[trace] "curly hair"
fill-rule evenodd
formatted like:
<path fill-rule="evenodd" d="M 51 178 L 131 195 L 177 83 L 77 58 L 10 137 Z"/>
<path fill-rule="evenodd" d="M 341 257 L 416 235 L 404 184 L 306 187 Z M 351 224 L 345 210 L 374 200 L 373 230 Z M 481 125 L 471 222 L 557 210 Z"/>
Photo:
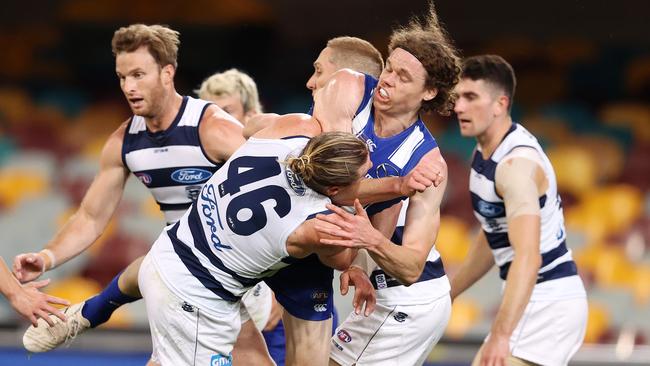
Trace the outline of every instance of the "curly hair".
<path fill-rule="evenodd" d="M 427 73 L 425 84 L 427 88 L 437 88 L 437 96 L 429 101 L 424 101 L 421 108 L 425 111 L 432 110 L 442 115 L 449 115 L 453 108 L 456 97 L 453 90 L 460 79 L 461 69 L 461 61 L 457 50 L 449 38 L 446 31 L 439 22 L 433 2 L 429 2 L 429 13 L 422 19 L 415 17 L 411 19 L 408 25 L 395 29 L 391 35 L 388 49 L 390 54 L 395 48 L 400 48 L 414 55 L 423 65 Z"/>

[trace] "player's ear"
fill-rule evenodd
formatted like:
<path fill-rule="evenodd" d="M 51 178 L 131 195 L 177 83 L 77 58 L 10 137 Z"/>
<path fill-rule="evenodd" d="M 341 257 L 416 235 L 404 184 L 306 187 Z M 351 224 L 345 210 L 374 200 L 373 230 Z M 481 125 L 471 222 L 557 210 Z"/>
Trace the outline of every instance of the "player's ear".
<path fill-rule="evenodd" d="M 340 192 L 340 187 L 338 186 L 331 186 L 327 188 L 325 193 L 326 193 L 327 196 L 332 197 L 336 195 Z"/>
<path fill-rule="evenodd" d="M 175 69 L 173 65 L 169 64 L 168 64 L 161 69 L 161 76 L 162 80 L 165 85 L 172 83 L 175 73 Z"/>
<path fill-rule="evenodd" d="M 438 91 L 438 89 L 436 88 L 432 88 L 430 89 L 426 89 L 425 92 L 423 96 L 423 100 L 428 101 L 432 100 L 437 95 Z"/>

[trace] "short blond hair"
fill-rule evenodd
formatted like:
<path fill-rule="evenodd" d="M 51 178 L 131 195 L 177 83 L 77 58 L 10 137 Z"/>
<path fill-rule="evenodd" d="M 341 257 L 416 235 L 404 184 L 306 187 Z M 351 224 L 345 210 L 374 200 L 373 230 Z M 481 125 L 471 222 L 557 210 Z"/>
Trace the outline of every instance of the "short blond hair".
<path fill-rule="evenodd" d="M 153 57 L 161 68 L 167 65 L 171 65 L 177 68 L 177 60 L 178 48 L 180 44 L 179 33 L 164 25 L 155 25 L 133 24 L 126 27 L 122 27 L 115 31 L 112 41 L 112 50 L 114 57 L 123 52 L 132 52 L 145 45 Z"/>
<path fill-rule="evenodd" d="M 326 46 L 332 49 L 332 56 L 330 61 L 339 68 L 349 68 L 355 71 L 364 73 L 372 76 L 378 78 L 384 66 L 384 62 L 381 54 L 372 44 L 365 40 L 355 37 L 343 36 L 330 39 Z"/>
<path fill-rule="evenodd" d="M 210 99 L 217 97 L 239 95 L 244 109 L 244 113 L 252 112 L 257 113 L 262 113 L 262 107 L 259 98 L 257 86 L 253 79 L 247 74 L 235 68 L 216 73 L 210 76 L 203 81 L 199 89 L 194 92 L 202 99 Z"/>

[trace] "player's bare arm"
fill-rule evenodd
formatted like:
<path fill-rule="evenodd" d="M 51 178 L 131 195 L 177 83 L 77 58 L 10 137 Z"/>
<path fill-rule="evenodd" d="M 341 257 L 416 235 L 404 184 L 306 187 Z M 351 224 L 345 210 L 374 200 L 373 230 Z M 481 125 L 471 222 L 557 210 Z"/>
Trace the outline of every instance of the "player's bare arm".
<path fill-rule="evenodd" d="M 245 141 L 242 134 L 243 128 L 241 123 L 217 106 L 210 106 L 205 112 L 205 114 L 199 126 L 199 132 L 200 140 L 209 158 L 214 161 L 219 162 L 227 160 Z"/>
<path fill-rule="evenodd" d="M 63 263 L 76 256 L 85 250 L 103 233 L 121 198 L 128 175 L 128 171 L 124 166 L 121 155 L 122 144 L 127 123 L 126 121 L 109 137 L 102 151 L 100 159 L 100 170 L 89 187 L 77 211 L 41 252 L 21 254 L 14 259 L 13 268 L 16 277 L 23 283 L 39 277 L 41 273 Z"/>
<path fill-rule="evenodd" d="M 414 169 L 411 170 L 406 176 L 398 177 L 388 177 L 376 179 L 366 179 L 359 185 L 359 189 L 355 192 L 347 191 L 342 192 L 333 197 L 337 203 L 345 205 L 352 205 L 355 199 L 358 199 L 363 205 L 390 200 L 402 196 L 411 196 L 418 192 L 424 192 L 427 188 L 432 186 L 437 187 L 445 180 L 446 172 L 446 163 L 440 153 L 439 148 L 435 148 L 422 157 Z"/>
<path fill-rule="evenodd" d="M 459 269 L 451 280 L 451 291 L 450 295 L 453 300 L 485 275 L 491 269 L 495 262 L 486 238 L 485 233 L 481 230 L 469 251 L 467 256 Z"/>
<path fill-rule="evenodd" d="M 429 252 L 435 241 L 439 224 L 439 208 L 447 182 L 443 182 L 440 186 L 427 188 L 424 192 L 414 194 L 410 199 L 402 245 L 400 246 L 393 243 L 380 232 L 373 228 L 365 211 L 357 199 L 354 204 L 358 215 L 353 215 L 333 205 L 327 207 L 335 213 L 328 215 L 318 215 L 319 224 L 316 229 L 339 238 L 335 239 L 324 239 L 320 241 L 325 244 L 356 248 L 366 248 L 375 262 L 387 273 L 406 285 L 410 285 L 418 280 L 423 270 Z M 444 172 L 446 176 L 446 165 Z"/>
<path fill-rule="evenodd" d="M 357 250 L 350 248 L 331 247 L 320 244 L 321 239 L 329 235 L 323 234 L 315 229 L 316 220 L 312 219 L 306 221 L 295 230 L 289 237 L 287 241 L 287 249 L 290 255 L 298 258 L 302 258 L 312 253 L 316 253 L 323 264 L 339 270 L 344 270 L 348 268 L 356 255 Z"/>
<path fill-rule="evenodd" d="M 247 139 L 252 136 L 259 131 L 269 126 L 279 115 L 274 113 L 261 113 L 251 117 L 245 125 L 243 131 L 243 136 Z"/>
<path fill-rule="evenodd" d="M 495 174 L 496 191 L 504 198 L 508 227 L 508 238 L 514 250 L 515 254 L 506 279 L 503 299 L 491 329 L 491 336 L 484 346 L 481 355 L 481 363 L 499 362 L 509 356 L 509 339 L 521 317 L 528 302 L 537 278 L 537 273 L 541 264 L 541 257 L 539 249 L 540 241 L 540 216 L 539 195 L 543 192 L 544 178 L 542 168 L 537 162 L 526 157 L 516 156 L 502 160 L 497 166 Z"/>

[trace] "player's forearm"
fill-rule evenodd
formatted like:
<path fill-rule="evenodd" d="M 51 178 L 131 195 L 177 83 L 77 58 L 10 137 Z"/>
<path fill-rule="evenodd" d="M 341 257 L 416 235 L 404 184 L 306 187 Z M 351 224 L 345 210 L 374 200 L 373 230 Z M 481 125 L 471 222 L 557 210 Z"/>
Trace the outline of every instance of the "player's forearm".
<path fill-rule="evenodd" d="M 50 250 L 56 261 L 55 265 L 58 266 L 77 256 L 93 244 L 103 232 L 107 226 L 109 220 L 105 218 L 91 217 L 81 209 L 74 214 L 64 226 L 48 244 L 43 248 Z M 52 264 L 48 256 L 44 256 L 46 263 L 46 269 L 52 269 Z"/>
<path fill-rule="evenodd" d="M 7 299 L 11 301 L 13 297 L 17 295 L 20 291 L 21 287 L 18 281 L 12 274 L 9 269 L 6 265 L 4 261 L 0 260 L 0 291 Z"/>
<path fill-rule="evenodd" d="M 504 290 L 503 299 L 492 328 L 495 333 L 509 336 L 517 325 L 529 300 L 537 279 L 537 274 L 541 265 L 541 257 L 539 249 L 540 243 L 540 219 L 538 215 L 523 215 L 515 217 L 511 217 L 508 221 L 509 230 L 508 235 L 509 240 L 514 250 L 514 256 L 509 269 Z"/>
<path fill-rule="evenodd" d="M 513 332 L 523 313 L 529 301 L 533 289 L 536 282 L 537 274 L 541 260 L 533 254 L 528 254 L 524 256 L 515 257 L 509 269 L 502 302 L 492 327 L 492 332 L 496 334 L 501 334 L 509 337 Z"/>
<path fill-rule="evenodd" d="M 408 286 L 416 282 L 420 277 L 422 273 L 426 259 L 423 259 L 421 253 L 406 246 L 399 246 L 393 243 L 386 238 L 382 245 L 367 249 L 372 258 L 383 271 L 395 278 L 401 283 Z"/>
<path fill-rule="evenodd" d="M 367 275 L 370 275 L 377 265 L 374 261 L 370 256 L 366 249 L 359 249 L 356 256 L 353 260 L 350 266 L 354 266 L 359 268 L 363 270 Z"/>
<path fill-rule="evenodd" d="M 319 258 L 322 263 L 327 266 L 338 270 L 343 271 L 347 270 L 353 262 L 357 253 L 357 249 L 348 249 L 337 251 L 336 253 L 328 254 L 319 254 Z"/>
<path fill-rule="evenodd" d="M 467 257 L 459 269 L 451 280 L 451 293 L 450 293 L 452 300 L 461 294 L 475 283 L 487 273 L 491 269 L 494 264 L 494 260 L 492 255 L 489 250 L 484 250 L 475 247 L 479 244 L 476 244 Z"/>
<path fill-rule="evenodd" d="M 387 178 L 371 179 L 363 179 L 359 185 L 359 189 L 355 192 L 346 192 L 336 195 L 332 198 L 337 204 L 350 206 L 353 205 L 355 199 L 358 198 L 362 205 L 390 200 L 404 195 L 400 192 L 401 186 L 401 179 L 398 177 L 385 177 Z"/>

